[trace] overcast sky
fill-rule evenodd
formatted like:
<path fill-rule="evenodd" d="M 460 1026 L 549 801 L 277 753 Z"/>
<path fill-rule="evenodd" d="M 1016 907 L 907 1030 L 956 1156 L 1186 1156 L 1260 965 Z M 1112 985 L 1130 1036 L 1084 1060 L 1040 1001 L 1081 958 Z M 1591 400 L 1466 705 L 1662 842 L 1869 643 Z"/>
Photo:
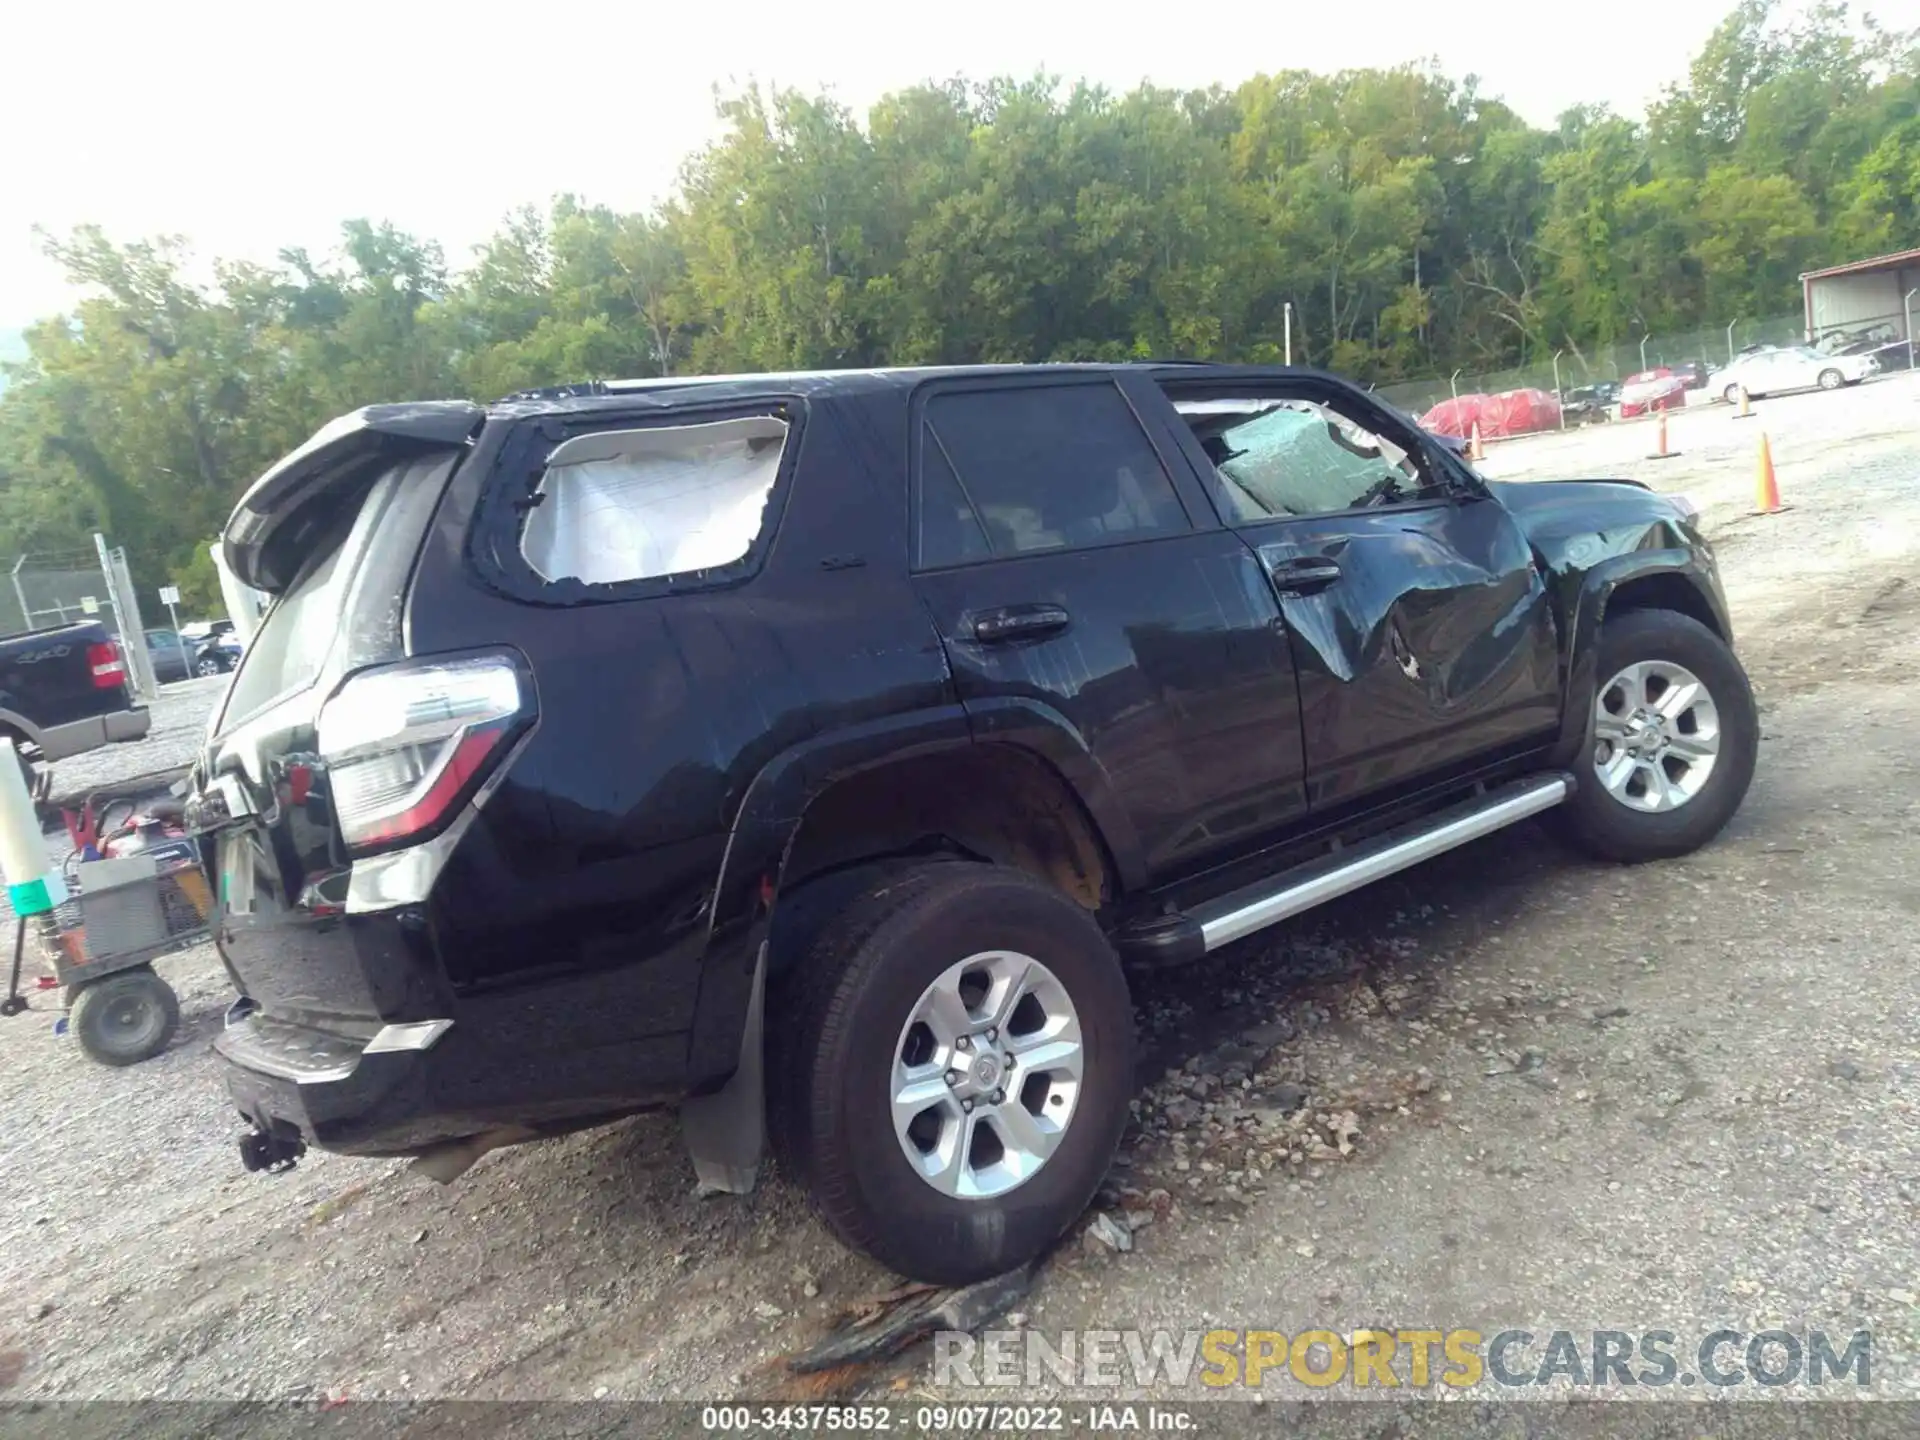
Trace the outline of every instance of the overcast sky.
<path fill-rule="evenodd" d="M 188 235 L 201 255 L 269 260 L 285 245 L 331 250 L 342 218 L 368 216 L 440 240 L 457 265 L 510 208 L 567 191 L 621 208 L 640 208 L 669 190 L 682 159 L 715 133 L 711 90 L 757 80 L 828 90 L 858 110 L 887 91 L 930 78 L 1050 72 L 1125 89 L 1145 80 L 1171 88 L 1235 83 L 1258 71 L 1383 66 L 1433 56 L 1543 125 L 1572 103 L 1600 100 L 1634 113 L 1675 78 L 1733 0 L 1529 7 L 1506 0 L 1366 0 L 1350 4 L 1223 0 L 1195 7 L 967 0 L 955 5 L 840 3 L 498 4 L 493 0 L 176 1 L 173 5 L 27 5 L 7 6 L 5 103 L 10 123 L 0 159 L 0 331 L 64 307 L 73 299 L 30 231 L 97 221 L 118 240 L 166 232 Z M 1872 8 L 1887 20 L 1913 23 L 1920 0 L 1884 0 Z"/>

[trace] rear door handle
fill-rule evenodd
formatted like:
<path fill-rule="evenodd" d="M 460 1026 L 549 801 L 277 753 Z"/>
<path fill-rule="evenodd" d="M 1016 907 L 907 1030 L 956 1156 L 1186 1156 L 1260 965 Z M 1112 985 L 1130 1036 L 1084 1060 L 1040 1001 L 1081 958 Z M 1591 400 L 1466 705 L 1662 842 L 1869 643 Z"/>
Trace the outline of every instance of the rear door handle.
<path fill-rule="evenodd" d="M 1268 571 L 1277 589 L 1283 592 L 1303 595 L 1317 592 L 1337 582 L 1343 575 L 1338 561 L 1325 557 L 1298 557 L 1268 562 Z"/>
<path fill-rule="evenodd" d="M 1039 638 L 1065 631 L 1070 624 L 1070 616 L 1064 608 L 1051 604 L 1024 604 L 1003 607 L 981 612 L 972 617 L 971 628 L 975 639 L 983 643 L 992 643 Z"/>

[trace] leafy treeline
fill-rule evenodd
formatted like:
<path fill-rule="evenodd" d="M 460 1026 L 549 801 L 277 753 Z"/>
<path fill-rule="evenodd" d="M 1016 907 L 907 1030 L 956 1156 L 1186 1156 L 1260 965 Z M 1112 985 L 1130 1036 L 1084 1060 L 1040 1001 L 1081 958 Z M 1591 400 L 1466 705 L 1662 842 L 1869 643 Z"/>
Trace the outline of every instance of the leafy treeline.
<path fill-rule="evenodd" d="M 828 99 L 752 91 L 724 103 L 725 137 L 687 163 L 677 195 L 654 213 L 622 213 L 569 198 L 515 214 L 459 273 L 435 245 L 380 224 L 349 222 L 337 257 L 286 251 L 277 265 L 220 264 L 199 284 L 179 240 L 116 244 L 91 227 L 46 243 L 87 296 L 73 313 L 35 326 L 0 404 L 0 551 L 75 550 L 99 527 L 136 556 L 143 586 L 174 574 L 210 603 L 211 568 L 195 559 L 250 476 L 330 416 L 374 400 L 457 394 L 487 398 L 532 385 L 600 376 L 930 362 L 1181 356 L 1277 360 L 1289 303 L 1295 358 L 1375 381 L 1511 364 L 1640 335 L 1793 309 L 1802 269 L 1920 243 L 1920 48 L 1834 2 L 1777 12 L 1771 0 L 1742 0 L 1644 122 L 1579 107 L 1543 131 L 1465 83 L 1426 69 L 1261 75 L 1232 90 L 1109 92 L 1044 80 L 924 86 L 885 97 L 862 120 Z M 1579 67 L 1578 35 L 1541 40 L 1543 62 Z"/>

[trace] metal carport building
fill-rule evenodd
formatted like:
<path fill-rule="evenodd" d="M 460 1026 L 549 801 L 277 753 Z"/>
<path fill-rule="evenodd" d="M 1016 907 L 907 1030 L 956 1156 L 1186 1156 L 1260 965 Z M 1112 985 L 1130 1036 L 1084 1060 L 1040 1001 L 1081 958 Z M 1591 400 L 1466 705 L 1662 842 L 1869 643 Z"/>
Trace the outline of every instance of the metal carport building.
<path fill-rule="evenodd" d="M 1920 261 L 1920 249 L 1913 249 L 1802 274 L 1807 340 L 1815 345 L 1836 332 L 1848 332 L 1851 338 L 1866 339 L 1869 333 L 1883 326 L 1892 332 L 1884 337 L 1890 341 L 1920 338 L 1909 334 L 1909 297 L 1920 308 Z"/>

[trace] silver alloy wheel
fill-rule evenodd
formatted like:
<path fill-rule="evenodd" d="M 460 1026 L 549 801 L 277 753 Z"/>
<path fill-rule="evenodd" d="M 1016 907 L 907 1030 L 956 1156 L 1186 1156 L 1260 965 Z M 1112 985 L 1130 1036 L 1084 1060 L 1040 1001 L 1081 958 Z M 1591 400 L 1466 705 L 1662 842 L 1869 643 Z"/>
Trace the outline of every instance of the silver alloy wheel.
<path fill-rule="evenodd" d="M 895 1132 L 906 1158 L 923 1180 L 944 1194 L 965 1200 L 1003 1195 L 1033 1177 L 1056 1150 L 1076 1111 L 1084 1057 L 1080 1024 L 1067 989 L 1042 962 L 1014 951 L 985 951 L 950 966 L 924 990 L 897 1038 L 892 1071 L 891 1107 Z"/>
<path fill-rule="evenodd" d="M 1690 671 L 1670 661 L 1654 660 L 1628 665 L 1601 687 L 1595 702 L 1593 766 L 1599 780 L 1616 801 L 1642 812 L 1664 812 L 1679 808 L 1695 797 L 1709 780 L 1721 747 L 1718 711 L 1704 683 Z"/>

